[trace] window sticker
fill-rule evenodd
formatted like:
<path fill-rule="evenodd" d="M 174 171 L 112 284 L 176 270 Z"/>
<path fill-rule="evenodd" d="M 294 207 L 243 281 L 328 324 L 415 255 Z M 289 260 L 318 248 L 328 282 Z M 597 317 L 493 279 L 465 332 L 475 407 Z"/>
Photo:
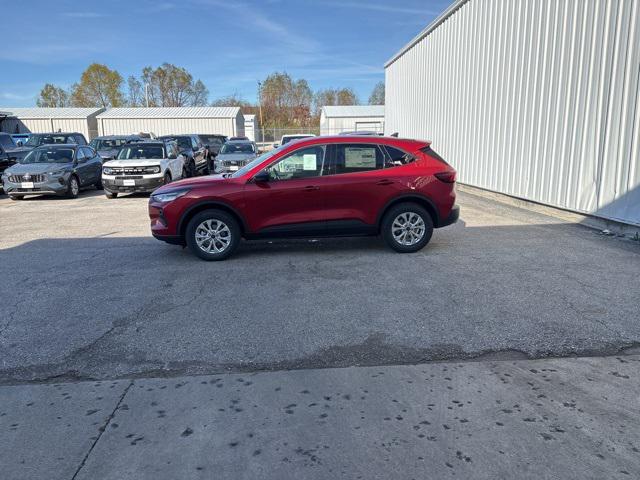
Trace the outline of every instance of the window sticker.
<path fill-rule="evenodd" d="M 345 168 L 367 168 L 376 169 L 376 151 L 375 147 L 345 147 L 345 151 L 344 155 L 345 161 Z"/>
<path fill-rule="evenodd" d="M 303 170 L 309 170 L 316 171 L 317 169 L 317 155 L 315 154 L 303 154 Z"/>

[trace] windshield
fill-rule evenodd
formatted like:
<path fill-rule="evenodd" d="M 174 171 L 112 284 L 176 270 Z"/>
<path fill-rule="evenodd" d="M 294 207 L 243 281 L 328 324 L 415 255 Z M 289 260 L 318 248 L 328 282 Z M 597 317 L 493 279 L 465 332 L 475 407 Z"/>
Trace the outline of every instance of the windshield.
<path fill-rule="evenodd" d="M 200 135 L 200 138 L 206 143 L 212 144 L 221 143 L 223 142 L 223 140 L 220 136 L 216 136 L 214 134 L 213 136 L 207 135 Z"/>
<path fill-rule="evenodd" d="M 169 140 L 176 141 L 178 145 L 178 147 L 182 150 L 188 150 L 192 148 L 191 138 L 189 137 L 168 136 L 164 136 L 162 137 L 158 137 L 159 139 L 164 140 Z"/>
<path fill-rule="evenodd" d="M 0 145 L 6 149 L 9 149 L 16 148 L 16 145 L 12 137 L 8 135 L 0 135 Z"/>
<path fill-rule="evenodd" d="M 25 145 L 32 146 L 38 146 L 48 144 L 61 144 L 76 143 L 73 137 L 66 135 L 33 135 L 29 137 Z"/>
<path fill-rule="evenodd" d="M 245 153 L 255 153 L 253 144 L 249 143 L 227 143 L 222 146 L 220 153 L 222 154 Z"/>
<path fill-rule="evenodd" d="M 251 161 L 231 175 L 232 178 L 236 178 L 242 176 L 255 167 L 266 160 L 272 157 L 281 150 L 279 149 L 274 149 L 261 155 Z"/>
<path fill-rule="evenodd" d="M 165 159 L 163 145 L 130 145 L 122 148 L 116 158 L 120 160 L 137 159 Z"/>
<path fill-rule="evenodd" d="M 73 149 L 67 148 L 40 148 L 30 151 L 20 163 L 25 164 L 48 163 L 71 163 L 73 159 L 74 153 Z"/>
<path fill-rule="evenodd" d="M 93 139 L 90 144 L 95 150 L 106 150 L 117 149 L 126 144 L 127 143 L 127 139 Z"/>

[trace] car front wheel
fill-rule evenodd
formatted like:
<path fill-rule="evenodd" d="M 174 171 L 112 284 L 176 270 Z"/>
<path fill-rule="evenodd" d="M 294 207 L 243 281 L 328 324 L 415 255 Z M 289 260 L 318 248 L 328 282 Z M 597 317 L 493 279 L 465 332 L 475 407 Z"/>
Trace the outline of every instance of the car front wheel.
<path fill-rule="evenodd" d="M 417 204 L 413 203 L 402 203 L 391 208 L 384 216 L 381 226 L 381 232 L 386 244 L 394 250 L 401 253 L 410 253 L 418 251 L 428 244 L 431 238 L 433 231 L 433 221 L 430 215 L 424 208 Z"/>
<path fill-rule="evenodd" d="M 79 194 L 80 190 L 80 185 L 78 179 L 75 175 L 71 175 L 68 182 L 67 190 L 66 194 L 67 198 L 77 198 Z"/>
<path fill-rule="evenodd" d="M 195 215 L 188 224 L 186 231 L 186 242 L 191 251 L 200 258 L 209 261 L 217 261 L 226 259 L 235 251 L 239 244 L 241 233 L 238 223 L 234 217 L 226 212 L 218 210 L 206 210 Z"/>

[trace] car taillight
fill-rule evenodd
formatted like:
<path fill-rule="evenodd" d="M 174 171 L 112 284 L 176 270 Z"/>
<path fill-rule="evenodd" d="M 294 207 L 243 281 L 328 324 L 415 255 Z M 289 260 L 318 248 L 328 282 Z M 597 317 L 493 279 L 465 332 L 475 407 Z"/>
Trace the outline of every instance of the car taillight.
<path fill-rule="evenodd" d="M 435 176 L 441 181 L 447 183 L 454 183 L 456 180 L 456 171 L 447 171 L 449 172 L 444 172 L 436 173 Z"/>

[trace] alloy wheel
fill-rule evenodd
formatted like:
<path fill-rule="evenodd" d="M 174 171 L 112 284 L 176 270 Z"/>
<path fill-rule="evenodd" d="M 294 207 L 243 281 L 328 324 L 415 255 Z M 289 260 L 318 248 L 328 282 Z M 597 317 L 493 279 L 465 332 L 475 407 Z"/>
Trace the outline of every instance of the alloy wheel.
<path fill-rule="evenodd" d="M 416 244 L 421 241 L 425 233 L 425 223 L 421 216 L 414 212 L 403 212 L 396 217 L 393 222 L 391 227 L 394 240 L 401 245 L 406 246 L 411 246 Z"/>
<path fill-rule="evenodd" d="M 222 253 L 228 248 L 231 243 L 231 231 L 225 223 L 216 219 L 209 219 L 200 223 L 195 230 L 195 239 L 196 243 L 201 250 L 207 253 Z"/>

